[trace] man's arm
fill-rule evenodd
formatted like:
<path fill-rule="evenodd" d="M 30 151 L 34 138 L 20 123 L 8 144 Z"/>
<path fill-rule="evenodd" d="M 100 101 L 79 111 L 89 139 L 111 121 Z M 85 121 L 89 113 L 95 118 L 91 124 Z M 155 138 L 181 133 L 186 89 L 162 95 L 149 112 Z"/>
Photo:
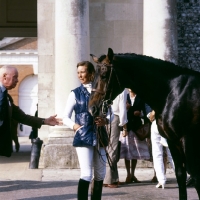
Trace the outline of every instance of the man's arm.
<path fill-rule="evenodd" d="M 42 118 L 31 116 L 26 114 L 17 106 L 13 104 L 12 105 L 12 118 L 23 124 L 27 124 L 26 125 L 34 127 L 39 128 L 41 127 L 44 119 Z"/>
<path fill-rule="evenodd" d="M 48 125 L 53 126 L 58 125 L 62 125 L 62 120 L 57 118 L 56 119 L 56 115 L 50 117 L 45 119 L 45 118 L 36 117 L 29 115 L 25 114 L 19 107 L 13 104 L 12 105 L 12 118 L 23 124 L 37 128 L 39 128 L 43 125 Z"/>

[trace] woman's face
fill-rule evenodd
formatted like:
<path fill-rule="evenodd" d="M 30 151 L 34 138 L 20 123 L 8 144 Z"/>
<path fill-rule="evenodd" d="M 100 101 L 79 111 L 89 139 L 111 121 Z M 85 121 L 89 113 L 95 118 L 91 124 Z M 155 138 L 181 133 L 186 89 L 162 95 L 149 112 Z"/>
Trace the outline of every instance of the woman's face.
<path fill-rule="evenodd" d="M 77 74 L 79 79 L 82 84 L 86 84 L 90 82 L 91 82 L 90 77 L 90 75 L 87 71 L 87 67 L 85 66 L 79 66 L 77 69 Z"/>

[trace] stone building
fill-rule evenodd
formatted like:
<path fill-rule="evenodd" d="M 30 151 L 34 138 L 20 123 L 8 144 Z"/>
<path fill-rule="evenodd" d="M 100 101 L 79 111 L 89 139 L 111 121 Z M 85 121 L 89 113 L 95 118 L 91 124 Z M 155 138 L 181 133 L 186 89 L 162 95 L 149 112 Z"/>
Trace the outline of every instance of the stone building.
<path fill-rule="evenodd" d="M 35 103 L 38 102 L 39 116 L 45 117 L 55 113 L 62 118 L 63 111 L 68 94 L 74 88 L 80 84 L 76 76 L 76 63 L 82 60 L 90 60 L 89 54 L 92 53 L 98 56 L 103 53 L 107 53 L 108 47 L 112 47 L 115 53 L 125 53 L 130 52 L 152 56 L 173 62 L 182 66 L 199 70 L 200 30 L 200 0 L 120 0 L 44 0 L 40 1 L 32 0 L 27 1 L 23 0 L 23 7 L 5 0 L 0 0 L 0 65 L 9 64 L 16 65 L 20 72 L 20 81 L 18 87 L 10 93 L 14 96 L 15 103 L 19 105 L 24 105 L 23 100 L 23 96 L 31 96 L 29 104 L 32 109 L 27 112 L 33 112 Z M 78 167 L 76 156 L 71 145 L 73 136 L 73 132 L 66 127 L 42 127 L 39 132 L 39 136 L 45 141 L 45 145 L 41 162 L 44 167 Z M 26 95 L 26 91 L 32 89 L 25 87 L 30 85 L 34 92 Z M 28 14 L 28 17 L 23 16 L 23 13 Z M 31 1 L 30 5 L 26 3 Z M 36 100 L 33 100 L 36 94 Z"/>

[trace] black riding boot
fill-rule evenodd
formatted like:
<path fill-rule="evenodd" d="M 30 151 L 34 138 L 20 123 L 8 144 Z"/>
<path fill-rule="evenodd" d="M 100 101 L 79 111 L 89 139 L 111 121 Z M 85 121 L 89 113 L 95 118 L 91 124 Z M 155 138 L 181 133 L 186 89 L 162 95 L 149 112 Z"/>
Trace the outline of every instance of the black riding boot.
<path fill-rule="evenodd" d="M 101 181 L 97 181 L 93 180 L 91 186 L 91 200 L 101 200 L 102 192 L 103 180 Z"/>
<path fill-rule="evenodd" d="M 82 179 L 80 179 L 78 185 L 78 190 L 77 199 L 80 200 L 88 200 L 88 191 L 90 182 L 88 181 L 86 181 Z"/>

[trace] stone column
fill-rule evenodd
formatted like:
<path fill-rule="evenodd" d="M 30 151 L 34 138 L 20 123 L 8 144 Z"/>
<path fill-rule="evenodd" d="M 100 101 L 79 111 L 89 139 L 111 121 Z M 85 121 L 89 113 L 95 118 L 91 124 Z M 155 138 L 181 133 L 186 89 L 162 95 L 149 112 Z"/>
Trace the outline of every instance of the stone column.
<path fill-rule="evenodd" d="M 177 63 L 178 56 L 177 47 L 177 28 L 176 21 L 177 23 L 176 5 L 176 1 L 172 0 L 144 0 L 143 5 L 144 3 L 143 20 L 143 54 L 146 55 L 161 59 L 170 61 L 174 63 Z"/>
<path fill-rule="evenodd" d="M 55 104 L 56 112 L 59 116 L 63 116 L 63 110 L 65 106 L 67 98 L 71 90 L 80 85 L 80 83 L 77 77 L 77 70 L 76 66 L 78 62 L 85 60 L 89 60 L 90 49 L 89 40 L 89 4 L 88 0 L 60 0 L 55 2 Z"/>
<path fill-rule="evenodd" d="M 89 38 L 89 4 L 88 0 L 56 0 L 55 3 L 55 111 L 58 116 L 62 118 L 66 104 L 67 98 L 72 89 L 73 89 L 80 85 L 80 83 L 77 77 L 77 70 L 76 66 L 78 62 L 85 60 L 89 60 L 90 49 Z M 53 127 L 50 129 L 50 133 L 48 137 L 48 145 L 45 146 L 44 151 L 44 167 L 53 168 L 77 168 L 78 166 L 77 158 L 75 150 L 72 146 L 73 136 L 74 138 L 74 132 L 65 126 L 60 127 Z"/>
<path fill-rule="evenodd" d="M 55 15 L 54 11 L 55 5 L 55 0 L 43 0 L 41 1 L 37 1 L 37 14 L 38 44 L 38 113 L 39 117 L 49 117 L 55 113 L 55 81 L 54 83 L 55 75 L 55 55 L 54 51 L 55 25 Z M 49 126 L 43 126 L 39 131 L 39 137 L 44 140 L 48 137 L 49 130 Z"/>

